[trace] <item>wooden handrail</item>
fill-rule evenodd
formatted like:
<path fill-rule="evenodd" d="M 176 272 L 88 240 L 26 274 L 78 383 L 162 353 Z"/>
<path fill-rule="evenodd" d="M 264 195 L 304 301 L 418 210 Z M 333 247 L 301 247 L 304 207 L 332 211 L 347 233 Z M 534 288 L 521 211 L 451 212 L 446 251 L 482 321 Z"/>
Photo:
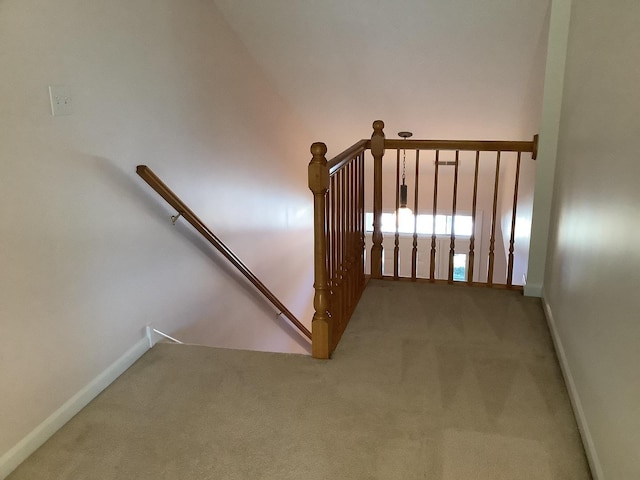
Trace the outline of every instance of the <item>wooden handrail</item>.
<path fill-rule="evenodd" d="M 385 149 L 429 150 L 488 151 L 495 152 L 499 151 L 506 152 L 525 152 L 536 153 L 536 138 L 532 141 L 496 141 L 452 140 L 423 140 L 385 139 Z"/>
<path fill-rule="evenodd" d="M 311 333 L 284 305 L 243 263 L 223 242 L 214 235 L 211 231 L 187 206 L 175 193 L 170 190 L 150 168 L 145 165 L 139 165 L 136 169 L 137 174 L 141 177 L 182 216 L 212 245 L 252 283 L 273 305 L 297 327 L 307 338 L 311 340 Z"/>
<path fill-rule="evenodd" d="M 329 161 L 327 163 L 327 167 L 331 176 L 338 170 L 351 161 L 355 155 L 357 155 L 370 148 L 370 139 L 363 139 L 353 145 Z"/>

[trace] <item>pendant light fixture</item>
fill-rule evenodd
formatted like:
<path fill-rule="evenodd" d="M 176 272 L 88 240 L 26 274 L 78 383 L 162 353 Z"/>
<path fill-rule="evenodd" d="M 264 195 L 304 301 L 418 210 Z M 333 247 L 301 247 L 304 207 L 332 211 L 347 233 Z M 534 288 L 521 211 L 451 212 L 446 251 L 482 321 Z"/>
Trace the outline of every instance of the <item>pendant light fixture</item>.
<path fill-rule="evenodd" d="M 403 148 L 402 176 L 402 183 L 400 186 L 400 209 L 407 209 L 407 196 L 406 173 L 406 150 L 407 149 Z M 398 136 L 405 140 L 412 136 L 412 132 L 404 131 L 398 132 Z"/>

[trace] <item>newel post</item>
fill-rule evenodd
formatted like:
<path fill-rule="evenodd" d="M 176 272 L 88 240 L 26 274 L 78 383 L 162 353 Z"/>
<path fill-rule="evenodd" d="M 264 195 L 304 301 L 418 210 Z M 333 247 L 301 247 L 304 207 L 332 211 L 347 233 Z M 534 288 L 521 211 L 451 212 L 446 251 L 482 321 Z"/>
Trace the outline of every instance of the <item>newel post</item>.
<path fill-rule="evenodd" d="M 311 147 L 312 159 L 309 164 L 308 170 L 309 180 L 309 187 L 314 195 L 314 306 L 315 311 L 312 322 L 312 357 L 326 359 L 330 357 L 331 351 L 331 317 L 329 313 L 329 290 L 327 266 L 326 209 L 326 197 L 329 187 L 329 171 L 326 158 L 327 146 L 323 143 L 314 143 Z"/>
<path fill-rule="evenodd" d="M 373 226 L 371 258 L 371 277 L 375 279 L 382 279 L 382 258 L 383 248 L 382 244 L 383 238 L 381 228 L 382 206 L 382 160 L 385 148 L 385 136 L 383 131 L 384 125 L 384 121 L 377 120 L 372 123 L 374 131 L 371 138 L 371 152 L 374 158 L 374 187 L 373 210 Z"/>

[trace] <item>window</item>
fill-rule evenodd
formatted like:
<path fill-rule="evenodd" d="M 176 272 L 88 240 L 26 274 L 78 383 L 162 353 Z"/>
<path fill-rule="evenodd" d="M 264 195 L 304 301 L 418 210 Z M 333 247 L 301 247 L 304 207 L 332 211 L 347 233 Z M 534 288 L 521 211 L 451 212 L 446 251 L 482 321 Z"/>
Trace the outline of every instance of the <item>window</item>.
<path fill-rule="evenodd" d="M 420 214 L 416 216 L 408 209 L 401 209 L 398 220 L 398 231 L 402 234 L 413 234 L 415 225 L 416 232 L 420 235 L 432 235 L 434 225 L 433 216 L 429 214 Z M 436 235 L 451 235 L 453 225 L 456 236 L 467 237 L 471 236 L 473 229 L 472 217 L 469 215 L 456 215 L 454 223 L 454 217 L 450 215 L 436 215 L 435 222 L 435 231 Z M 393 213 L 382 213 L 381 229 L 383 233 L 395 233 L 396 229 L 396 215 L 394 211 Z M 368 233 L 373 231 L 373 212 L 365 212 L 365 228 Z"/>
<path fill-rule="evenodd" d="M 454 263 L 453 268 L 453 281 L 466 281 L 467 273 L 466 271 L 467 267 L 467 254 L 454 254 L 453 263 Z"/>

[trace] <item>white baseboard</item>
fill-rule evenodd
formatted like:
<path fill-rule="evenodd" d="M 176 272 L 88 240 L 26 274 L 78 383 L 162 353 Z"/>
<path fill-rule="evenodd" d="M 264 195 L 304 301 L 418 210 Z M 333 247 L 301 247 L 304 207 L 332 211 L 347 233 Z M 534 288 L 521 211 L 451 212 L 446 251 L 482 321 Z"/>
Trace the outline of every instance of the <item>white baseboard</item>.
<path fill-rule="evenodd" d="M 58 430 L 124 372 L 150 348 L 148 338 L 143 338 L 132 347 L 123 355 L 71 398 L 12 448 L 0 457 L 0 479 L 4 479 L 14 470 L 29 456 L 43 444 Z"/>
<path fill-rule="evenodd" d="M 542 301 L 545 314 L 549 327 L 555 348 L 557 354 L 573 408 L 575 416 L 592 474 L 594 480 L 604 480 L 602 469 L 593 440 L 588 425 L 581 402 L 570 368 L 562 342 L 558 333 L 557 328 L 553 314 L 543 292 Z"/>

